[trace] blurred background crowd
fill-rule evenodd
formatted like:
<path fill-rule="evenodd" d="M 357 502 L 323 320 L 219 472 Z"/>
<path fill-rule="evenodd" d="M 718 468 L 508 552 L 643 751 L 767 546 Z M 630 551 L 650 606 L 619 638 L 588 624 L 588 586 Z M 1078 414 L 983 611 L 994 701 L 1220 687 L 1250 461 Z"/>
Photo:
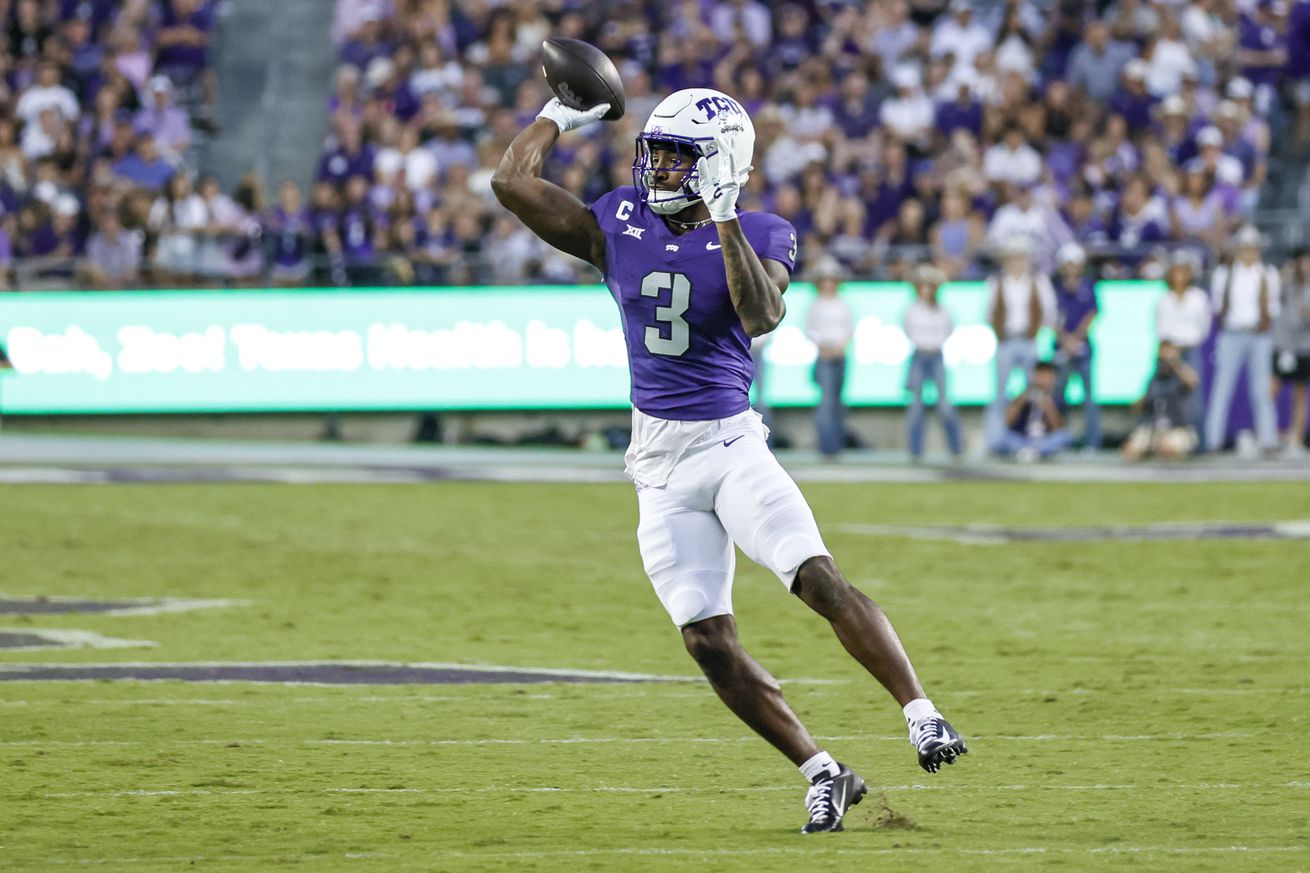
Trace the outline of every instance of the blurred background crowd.
<path fill-rule="evenodd" d="M 593 268 L 550 249 L 498 207 L 490 191 L 490 176 L 507 144 L 550 98 L 538 68 L 541 41 L 550 34 L 589 40 L 618 63 L 627 93 L 627 116 L 566 138 L 550 153 L 545 175 L 588 202 L 630 180 L 634 137 L 663 95 L 688 86 L 711 86 L 735 96 L 749 109 L 757 131 L 755 167 L 741 206 L 781 214 L 799 234 L 801 276 L 925 281 L 991 278 L 998 376 L 1038 366 L 1030 340 L 1039 327 L 1052 327 L 1063 344 L 1055 351 L 1072 361 L 1088 326 L 1080 323 L 1096 295 L 1065 313 L 1053 289 L 1039 300 L 1037 280 L 1082 286 L 1101 278 L 1165 278 L 1186 267 L 1178 318 L 1203 318 L 1191 289 L 1206 295 L 1204 324 L 1175 343 L 1180 359 L 1230 397 L 1241 365 L 1262 356 L 1268 365 L 1274 347 L 1224 343 L 1225 329 L 1271 337 L 1277 315 L 1301 311 L 1291 297 L 1305 282 L 1287 280 L 1296 247 L 1310 239 L 1310 0 L 322 0 L 338 61 L 322 115 L 327 133 L 300 181 L 250 175 L 225 185 L 206 172 L 218 90 L 212 56 L 221 37 L 225 0 L 0 0 L 0 287 L 376 286 L 594 282 Z M 989 445 L 1001 452 L 1010 415 L 1003 395 L 989 414 Z M 1267 408 L 1251 399 L 1261 445 L 1273 449 Z M 943 327 L 926 311 L 905 332 L 931 338 Z M 1185 415 L 1200 446 L 1209 428 L 1190 400 Z M 1208 339 L 1215 344 L 1216 374 L 1190 356 Z M 1233 261 L 1241 240 L 1255 252 L 1258 274 Z M 910 382 L 932 382 L 931 361 L 916 361 Z M 1019 417 L 1049 431 L 1039 404 Z M 1051 376 L 1061 383 L 1077 373 L 1076 360 Z"/>
<path fill-rule="evenodd" d="M 1029 236 L 1039 263 L 1052 268 L 1059 245 L 1079 242 L 1100 275 L 1160 277 L 1171 249 L 1190 248 L 1209 269 L 1239 224 L 1282 216 L 1303 179 L 1297 150 L 1310 141 L 1310 3 L 1285 0 L 992 0 L 761 3 L 756 0 L 582 3 L 571 0 L 337 0 L 332 34 L 340 61 L 327 107 L 328 129 L 312 185 L 248 178 L 225 189 L 202 172 L 215 86 L 209 59 L 222 0 L 0 0 L 6 39 L 0 43 L 0 259 L 11 281 L 16 260 L 35 259 L 88 287 L 206 284 L 461 284 L 591 280 L 589 268 L 549 251 L 493 203 L 488 176 L 507 143 L 549 97 L 537 66 L 541 39 L 553 33 L 594 41 L 618 62 L 627 90 L 628 116 L 567 141 L 551 158 L 547 174 L 585 200 L 630 181 L 633 136 L 662 95 L 689 85 L 712 85 L 743 100 L 758 131 L 756 166 L 743 207 L 776 211 L 797 226 L 802 268 L 829 253 L 856 277 L 900 279 L 915 263 L 932 262 L 951 279 L 981 277 L 1001 238 Z M 1275 243 L 1305 235 L 1297 228 L 1275 236 Z"/>

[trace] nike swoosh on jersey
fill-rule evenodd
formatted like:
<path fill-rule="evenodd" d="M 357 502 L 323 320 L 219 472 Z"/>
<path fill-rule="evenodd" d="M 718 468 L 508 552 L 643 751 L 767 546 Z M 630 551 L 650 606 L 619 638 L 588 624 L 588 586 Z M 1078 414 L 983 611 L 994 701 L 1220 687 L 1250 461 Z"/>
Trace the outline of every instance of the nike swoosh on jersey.
<path fill-rule="evenodd" d="M 743 437 L 745 435 L 740 435 L 735 437 L 730 440 L 724 440 L 723 443 L 724 447 L 728 447 Z"/>
<path fill-rule="evenodd" d="M 721 249 L 722 245 L 713 242 L 709 242 L 705 245 L 707 250 L 716 250 Z"/>

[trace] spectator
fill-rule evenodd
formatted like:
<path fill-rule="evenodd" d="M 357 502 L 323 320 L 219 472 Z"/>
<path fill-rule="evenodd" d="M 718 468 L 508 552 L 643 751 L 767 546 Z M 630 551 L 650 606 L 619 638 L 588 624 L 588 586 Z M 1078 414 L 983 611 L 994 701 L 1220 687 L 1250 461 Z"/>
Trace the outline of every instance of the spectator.
<path fill-rule="evenodd" d="M 942 215 L 929 231 L 934 263 L 951 279 L 969 278 L 969 268 L 984 239 L 983 226 L 976 213 L 970 210 L 967 198 L 960 189 L 948 189 L 942 196 Z"/>
<path fill-rule="evenodd" d="M 166 76 L 159 75 L 150 79 L 148 86 L 150 104 L 137 111 L 133 123 L 134 131 L 138 134 L 149 134 L 164 154 L 178 161 L 191 143 L 190 121 L 186 112 L 173 104 L 173 91 L 171 83 Z"/>
<path fill-rule="evenodd" d="M 1150 69 L 1145 61 L 1137 57 L 1125 63 L 1121 77 L 1121 87 L 1110 101 L 1110 106 L 1115 113 L 1123 116 L 1131 132 L 1135 135 L 1147 131 L 1150 127 L 1155 99 L 1146 89 L 1146 78 Z"/>
<path fill-rule="evenodd" d="M 88 240 L 85 256 L 79 268 L 79 279 L 83 287 L 101 290 L 134 288 L 139 283 L 142 254 L 141 236 L 138 232 L 124 230 L 116 209 L 106 208 L 99 215 L 96 223 L 97 229 Z"/>
<path fill-rule="evenodd" d="M 1267 172 L 1266 163 L 1263 156 L 1253 143 L 1244 137 L 1245 112 L 1232 100 L 1224 100 L 1218 105 L 1215 115 L 1215 122 L 1222 136 L 1221 145 L 1224 154 L 1237 160 L 1242 170 L 1242 209 L 1246 216 L 1254 212 Z"/>
<path fill-rule="evenodd" d="M 314 242 L 314 227 L 308 211 L 303 206 L 301 188 L 293 181 L 288 180 L 283 182 L 279 192 L 278 205 L 265 217 L 263 235 L 272 242 L 273 252 L 270 276 L 274 283 L 281 287 L 292 287 L 304 285 L 310 273 L 311 267 L 310 255 Z"/>
<path fill-rule="evenodd" d="M 58 109 L 52 106 L 46 106 L 40 110 L 36 119 L 24 127 L 21 142 L 21 152 L 28 161 L 35 161 L 53 155 L 67 132 L 67 123 Z"/>
<path fill-rule="evenodd" d="M 1176 15 L 1171 10 L 1163 13 L 1160 31 L 1147 43 L 1142 55 L 1147 61 L 1148 67 L 1146 80 L 1148 92 L 1158 100 L 1177 93 L 1181 85 L 1183 74 L 1196 69 L 1196 63 L 1184 38 Z"/>
<path fill-rule="evenodd" d="M 950 99 L 941 99 L 936 108 L 936 127 L 943 137 L 950 137 L 957 130 L 964 130 L 970 133 L 975 140 L 981 136 L 983 128 L 984 109 L 975 94 L 971 80 L 967 76 L 953 77 L 947 81 L 943 89 Z"/>
<path fill-rule="evenodd" d="M 883 7 L 883 18 L 874 32 L 872 43 L 873 50 L 880 60 L 883 69 L 892 69 L 899 65 L 904 57 L 915 49 L 921 41 L 922 34 L 918 26 L 909 17 L 909 8 L 906 0 L 892 0 Z"/>
<path fill-rule="evenodd" d="M 372 7 L 364 10 L 359 16 L 357 29 L 344 43 L 340 52 L 342 61 L 353 66 L 358 70 L 364 70 L 374 58 L 387 57 L 394 51 L 394 45 L 384 38 L 383 12 L 378 8 Z"/>
<path fill-rule="evenodd" d="M 725 0 L 727 1 L 715 4 L 710 16 L 710 26 L 719 43 L 730 44 L 740 35 L 744 35 L 751 45 L 759 50 L 765 48 L 769 45 L 772 35 L 772 17 L 768 8 L 755 0 Z"/>
<path fill-rule="evenodd" d="M 1091 326 L 1099 311 L 1094 285 L 1091 278 L 1086 274 L 1086 257 L 1083 248 L 1076 243 L 1066 243 L 1057 254 L 1058 271 L 1053 283 L 1057 307 L 1056 346 L 1053 360 L 1058 370 L 1056 396 L 1063 407 L 1067 408 L 1067 389 L 1070 376 L 1076 374 L 1081 384 L 1084 421 L 1083 447 L 1094 452 L 1101 447 L 1100 410 L 1096 401 L 1093 374 L 1093 348 L 1089 337 Z"/>
<path fill-rule="evenodd" d="M 1130 266 L 1136 265 L 1146 254 L 1151 245 L 1166 240 L 1169 223 L 1168 214 L 1162 201 L 1152 194 L 1145 178 L 1140 175 L 1133 175 L 1124 186 L 1117 209 L 1108 229 L 1109 238 L 1118 245 L 1122 262 Z"/>
<path fill-rule="evenodd" d="M 1007 388 L 1012 372 L 1018 368 L 1028 377 L 1037 361 L 1036 335 L 1040 328 L 1053 320 L 1056 307 L 1053 288 L 1045 275 L 1034 270 L 1031 258 L 1031 244 L 1026 237 L 1013 236 L 1000 247 L 1001 272 L 988 279 L 988 316 L 997 340 L 995 375 L 995 398 L 989 406 L 986 419 L 988 442 L 993 451 L 1006 451 Z"/>
<path fill-rule="evenodd" d="M 71 122 L 76 120 L 80 114 L 80 107 L 77 98 L 72 91 L 60 82 L 60 67 L 55 61 L 46 59 L 38 65 L 36 82 L 23 92 L 14 110 L 14 114 L 24 125 L 34 124 L 44 110 L 53 109 L 61 116 L 64 122 Z"/>
<path fill-rule="evenodd" d="M 1202 162 L 1192 161 L 1184 167 L 1181 193 L 1173 199 L 1170 211 L 1173 238 L 1181 242 L 1198 244 L 1209 250 L 1219 250 L 1228 228 L 1228 216 L 1221 196 L 1214 188 L 1213 178 Z"/>
<path fill-rule="evenodd" d="M 934 27 L 930 47 L 930 54 L 934 57 L 950 56 L 956 70 L 963 71 L 972 68 L 978 55 L 990 49 L 993 44 L 992 35 L 986 27 L 974 20 L 972 4 L 967 0 L 951 0 L 947 16 L 939 17 Z"/>
<path fill-rule="evenodd" d="M 505 215 L 497 219 L 490 236 L 486 241 L 486 253 L 492 280 L 497 284 L 515 284 L 524 282 L 528 278 L 531 262 L 539 256 L 535 238 L 512 215 Z"/>
<path fill-rule="evenodd" d="M 340 118 L 337 126 L 338 132 L 335 143 L 323 154 L 319 165 L 318 180 L 331 182 L 335 185 L 341 185 L 352 176 L 372 177 L 376 152 L 373 146 L 363 141 L 361 123 L 351 118 Z"/>
<path fill-rule="evenodd" d="M 1156 366 L 1144 396 L 1132 406 L 1139 415 L 1139 421 L 1123 445 L 1122 452 L 1126 460 L 1137 461 L 1152 455 L 1166 459 L 1178 459 L 1189 455 L 1197 445 L 1197 436 L 1190 414 L 1192 399 L 1200 384 L 1198 372 L 1188 364 L 1178 348 L 1167 340 L 1160 341 Z"/>
<path fill-rule="evenodd" d="M 1166 274 L 1166 292 L 1157 303 L 1155 311 L 1155 331 L 1158 341 L 1169 343 L 1176 348 L 1183 361 L 1195 372 L 1201 373 L 1201 349 L 1211 330 L 1212 314 L 1209 297 L 1204 290 L 1194 284 L 1196 269 L 1194 256 L 1187 251 L 1178 251 L 1171 257 Z M 1201 393 L 1197 391 L 1190 396 L 1188 419 L 1199 439 L 1203 432 L 1203 412 L 1200 401 Z"/>
<path fill-rule="evenodd" d="M 993 245 L 1004 245 L 1006 241 L 1019 236 L 1025 239 L 1030 250 L 1044 269 L 1053 263 L 1055 253 L 1061 245 L 1072 240 L 1072 233 L 1058 212 L 1044 203 L 1038 203 L 1034 193 L 1034 184 L 1008 186 L 1010 200 L 995 211 L 988 232 L 988 237 Z"/>
<path fill-rule="evenodd" d="M 53 257 L 63 259 L 72 259 L 80 256 L 83 248 L 83 242 L 80 224 L 81 206 L 76 197 L 70 194 L 59 194 L 52 205 L 52 216 L 48 249 L 41 253 Z"/>
<path fill-rule="evenodd" d="M 113 164 L 113 173 L 131 184 L 151 192 L 157 192 L 164 188 L 176 173 L 175 167 L 159 154 L 153 135 L 144 133 L 137 137 L 134 152 Z"/>
<path fill-rule="evenodd" d="M 193 191 L 190 177 L 185 173 L 177 173 L 168 182 L 164 193 L 156 199 L 150 211 L 149 226 L 156 238 L 154 265 L 157 280 L 162 283 L 185 287 L 192 285 L 198 273 L 199 234 L 207 225 L 208 215 L 203 199 Z"/>
<path fill-rule="evenodd" d="M 1294 0 L 1288 19 L 1287 43 L 1288 61 L 1286 71 L 1295 108 L 1294 143 L 1298 149 L 1303 148 L 1310 140 L 1310 0 Z"/>
<path fill-rule="evenodd" d="M 10 231 L 10 221 L 8 216 L 0 215 L 0 292 L 11 290 L 14 258 L 13 241 Z"/>
<path fill-rule="evenodd" d="M 813 378 L 820 389 L 820 400 L 816 410 L 819 450 L 826 459 L 834 459 L 845 446 L 845 409 L 842 397 L 846 371 L 846 350 L 853 336 L 854 318 L 850 305 L 840 297 L 840 285 L 846 272 L 834 258 L 826 256 L 816 264 L 813 273 L 817 294 L 806 315 L 807 335 L 818 348 Z"/>
<path fill-rule="evenodd" d="M 156 36 L 157 46 L 155 61 L 155 70 L 180 86 L 188 86 L 199 81 L 209 67 L 209 48 L 217 14 L 215 0 L 167 0 L 160 4 L 160 28 Z"/>
<path fill-rule="evenodd" d="M 368 201 L 369 184 L 365 176 L 355 175 L 350 177 L 345 187 L 343 207 L 339 217 L 341 252 L 349 281 L 353 285 L 369 285 L 378 283 L 377 254 L 386 249 L 386 225 L 378 220 Z"/>
<path fill-rule="evenodd" d="M 1285 268 L 1281 288 L 1282 297 L 1275 323 L 1275 330 L 1272 396 L 1276 400 L 1284 386 L 1289 386 L 1292 398 L 1292 411 L 1288 430 L 1283 439 L 1284 450 L 1293 457 L 1303 455 L 1310 410 L 1308 392 L 1310 388 L 1310 249 L 1300 248 L 1294 252 Z"/>
<path fill-rule="evenodd" d="M 1240 230 L 1234 240 L 1236 254 L 1231 264 L 1219 267 L 1213 275 L 1211 294 L 1220 330 L 1216 351 L 1216 368 L 1205 428 L 1205 440 L 1208 451 L 1220 451 L 1224 445 L 1232 396 L 1239 372 L 1245 366 L 1250 403 L 1255 415 L 1256 435 L 1260 449 L 1271 453 L 1278 447 L 1275 413 L 1269 391 L 1273 348 L 1270 330 L 1274 319 L 1279 315 L 1280 277 L 1276 269 L 1261 260 L 1263 238 L 1256 227 L 1248 225 Z"/>
<path fill-rule="evenodd" d="M 262 184 L 254 174 L 250 172 L 240 181 L 230 200 L 234 210 L 232 222 L 235 232 L 226 247 L 228 279 L 238 287 L 253 287 L 261 283 L 265 267 L 262 239 L 262 226 L 259 216 L 264 212 L 264 194 Z"/>
<path fill-rule="evenodd" d="M 1256 105 L 1266 112 L 1274 98 L 1279 77 L 1288 60 L 1288 37 L 1278 11 L 1284 0 L 1256 0 L 1254 8 L 1241 16 L 1238 31 L 1238 48 L 1234 59 L 1241 69 L 1242 76 L 1256 86 Z"/>
<path fill-rule="evenodd" d="M 880 112 L 881 121 L 888 131 L 903 142 L 920 149 L 926 149 L 931 139 L 934 122 L 934 109 L 932 101 L 922 93 L 920 75 L 914 67 L 904 66 L 894 71 L 892 79 L 896 89 L 896 96 L 884 102 Z"/>
<path fill-rule="evenodd" d="M 1025 390 L 1008 403 L 1005 409 L 1005 427 L 997 450 L 1024 462 L 1048 458 L 1067 448 L 1072 443 L 1072 436 L 1064 426 L 1063 416 L 1058 404 L 1055 392 L 1057 374 L 1055 365 L 1043 361 L 1035 364 Z"/>
<path fill-rule="evenodd" d="M 205 219 L 198 231 L 198 246 L 196 256 L 196 271 L 197 275 L 220 286 L 235 276 L 234 265 L 232 254 L 235 242 L 245 236 L 245 213 L 237 205 L 233 199 L 222 192 L 217 178 L 211 175 L 202 176 L 197 187 L 197 194 L 203 206 Z"/>
<path fill-rule="evenodd" d="M 1001 141 L 989 148 L 985 154 L 983 166 L 984 174 L 989 182 L 995 184 L 1013 184 L 1019 186 L 1032 186 L 1039 180 L 1042 170 L 1041 158 L 1025 139 L 1022 127 L 1017 123 L 1012 123 L 1006 129 Z"/>
<path fill-rule="evenodd" d="M 907 386 L 912 398 L 908 414 L 908 442 L 911 459 L 917 462 L 921 458 L 923 447 L 924 390 L 927 383 L 932 383 L 936 394 L 936 410 L 952 457 L 958 459 L 962 450 L 957 414 L 949 399 L 942 348 L 953 331 L 952 319 L 937 299 L 938 288 L 946 281 L 946 274 L 936 267 L 925 264 L 916 269 L 912 275 L 916 298 L 907 309 L 904 319 L 904 330 L 914 348 L 909 367 Z"/>

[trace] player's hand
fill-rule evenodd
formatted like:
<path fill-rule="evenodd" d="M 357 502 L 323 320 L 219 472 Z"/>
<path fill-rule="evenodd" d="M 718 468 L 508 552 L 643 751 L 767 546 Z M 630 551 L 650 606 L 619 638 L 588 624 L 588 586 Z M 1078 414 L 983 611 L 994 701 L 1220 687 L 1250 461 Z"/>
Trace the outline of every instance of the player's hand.
<path fill-rule="evenodd" d="M 586 110 L 577 110 L 566 106 L 557 98 L 552 98 L 539 113 L 537 118 L 546 118 L 554 122 L 562 133 L 577 129 L 600 120 L 610 108 L 610 103 L 603 103 Z"/>
<path fill-rule="evenodd" d="M 743 130 L 739 123 L 728 121 L 720 126 L 715 136 L 719 157 L 717 178 L 710 179 L 707 172 L 708 160 L 703 157 L 698 160 L 698 170 L 701 182 L 701 196 L 709 211 L 712 220 L 716 222 L 732 221 L 736 216 L 736 205 L 741 189 L 745 184 L 753 167 L 749 165 L 743 167 L 738 164 L 735 153 L 736 140 Z"/>

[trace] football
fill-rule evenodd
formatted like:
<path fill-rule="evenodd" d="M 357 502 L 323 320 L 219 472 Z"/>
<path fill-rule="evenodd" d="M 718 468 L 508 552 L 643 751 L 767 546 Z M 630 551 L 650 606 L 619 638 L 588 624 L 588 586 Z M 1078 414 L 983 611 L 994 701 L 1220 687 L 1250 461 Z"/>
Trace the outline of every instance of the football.
<path fill-rule="evenodd" d="M 622 117 L 625 110 L 624 90 L 617 69 L 608 56 L 591 44 L 571 38 L 553 37 L 544 41 L 542 46 L 543 72 L 552 92 L 569 108 L 584 110 L 606 102 L 612 106 L 602 120 L 613 121 Z"/>

